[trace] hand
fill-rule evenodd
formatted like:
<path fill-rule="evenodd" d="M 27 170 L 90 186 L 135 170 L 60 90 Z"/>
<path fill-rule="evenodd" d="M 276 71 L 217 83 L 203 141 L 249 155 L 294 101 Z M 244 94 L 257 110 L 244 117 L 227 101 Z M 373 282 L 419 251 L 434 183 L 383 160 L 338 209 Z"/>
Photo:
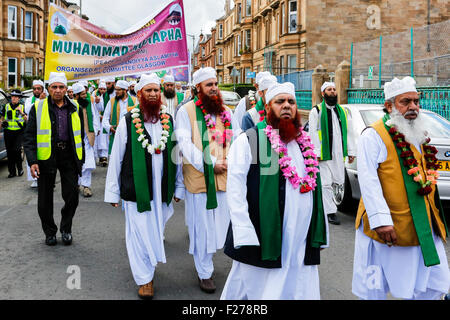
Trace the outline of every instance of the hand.
<path fill-rule="evenodd" d="M 109 203 L 115 208 L 116 208 L 120 205 L 118 203 Z"/>
<path fill-rule="evenodd" d="M 348 156 L 348 162 L 349 164 L 353 163 L 356 157 L 354 156 Z"/>
<path fill-rule="evenodd" d="M 176 197 L 172 198 L 174 199 L 174 201 L 178 203 L 181 199 L 180 199 Z"/>
<path fill-rule="evenodd" d="M 39 178 L 40 173 L 39 166 L 38 164 L 33 164 L 30 168 L 30 172 L 32 177 L 36 179 Z"/>
<path fill-rule="evenodd" d="M 110 133 L 111 131 L 114 135 L 116 133 L 115 126 L 111 126 L 110 129 Z"/>
<path fill-rule="evenodd" d="M 214 167 L 214 173 L 216 174 L 220 174 L 224 173 L 227 169 L 227 160 L 225 159 L 221 160 L 217 160 L 216 162 L 216 165 Z"/>
<path fill-rule="evenodd" d="M 380 238 L 390 247 L 397 244 L 397 238 L 396 233 L 393 226 L 382 226 L 374 229 Z"/>

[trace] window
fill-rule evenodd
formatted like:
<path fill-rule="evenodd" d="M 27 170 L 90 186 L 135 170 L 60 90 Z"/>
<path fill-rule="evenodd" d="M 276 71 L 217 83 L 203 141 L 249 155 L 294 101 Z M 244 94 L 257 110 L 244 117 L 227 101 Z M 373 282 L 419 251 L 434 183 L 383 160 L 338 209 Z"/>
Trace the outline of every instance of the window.
<path fill-rule="evenodd" d="M 297 67 L 296 60 L 296 55 L 288 55 L 287 57 L 287 61 L 288 65 L 287 64 L 288 71 L 286 72 L 290 73 L 295 72 Z"/>
<path fill-rule="evenodd" d="M 245 83 L 251 83 L 252 79 L 247 77 L 247 76 L 251 71 L 251 69 L 249 68 L 245 68 Z"/>
<path fill-rule="evenodd" d="M 297 32 L 297 1 L 295 0 L 289 2 L 289 33 L 293 33 Z"/>
<path fill-rule="evenodd" d="M 280 56 L 279 64 L 280 70 L 280 74 L 284 74 L 285 73 L 284 66 L 284 56 Z"/>
<path fill-rule="evenodd" d="M 25 20 L 25 12 L 23 8 L 21 8 L 21 16 L 20 33 L 20 39 L 23 40 L 23 28 Z"/>
<path fill-rule="evenodd" d="M 219 27 L 219 39 L 223 39 L 223 24 L 220 24 Z"/>
<path fill-rule="evenodd" d="M 281 32 L 283 35 L 286 31 L 286 12 L 285 5 L 282 5 L 282 21 Z"/>
<path fill-rule="evenodd" d="M 8 58 L 8 87 L 16 87 L 17 85 L 17 58 Z"/>
<path fill-rule="evenodd" d="M 16 39 L 17 37 L 17 7 L 13 6 L 8 6 L 8 38 L 12 39 Z"/>
<path fill-rule="evenodd" d="M 25 74 L 25 59 L 22 58 L 21 61 L 20 67 L 21 83 L 21 87 L 24 87 L 24 79 L 23 75 Z"/>
<path fill-rule="evenodd" d="M 25 73 L 23 73 L 27 76 L 32 76 L 33 74 L 33 58 L 26 58 L 25 61 Z"/>
<path fill-rule="evenodd" d="M 218 57 L 218 64 L 221 65 L 223 64 L 223 49 L 221 48 L 219 48 Z"/>
<path fill-rule="evenodd" d="M 205 55 L 205 47 L 202 47 L 202 57 L 206 56 Z"/>
<path fill-rule="evenodd" d="M 241 4 L 240 2 L 237 6 L 237 23 L 241 23 L 242 15 L 242 11 Z"/>
<path fill-rule="evenodd" d="M 252 0 L 246 0 L 246 16 L 251 16 L 252 13 L 251 10 L 252 12 L 251 8 L 251 4 Z"/>
<path fill-rule="evenodd" d="M 246 30 L 245 33 L 245 46 L 247 50 L 251 51 L 251 30 Z"/>
<path fill-rule="evenodd" d="M 241 37 L 240 33 L 237 37 L 237 55 L 240 56 L 241 54 Z"/>
<path fill-rule="evenodd" d="M 33 39 L 33 13 L 31 12 L 26 12 L 25 15 L 25 40 L 30 41 L 34 40 Z"/>

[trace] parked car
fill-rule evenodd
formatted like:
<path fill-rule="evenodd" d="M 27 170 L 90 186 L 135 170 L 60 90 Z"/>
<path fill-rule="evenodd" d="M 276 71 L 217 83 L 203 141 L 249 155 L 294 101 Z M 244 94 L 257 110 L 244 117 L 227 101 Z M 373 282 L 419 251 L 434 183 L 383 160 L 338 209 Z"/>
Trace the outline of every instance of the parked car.
<path fill-rule="evenodd" d="M 231 91 L 229 91 L 221 90 L 222 97 L 225 105 L 227 105 L 230 109 L 234 111 L 234 110 L 239 103 L 239 102 L 241 99 L 241 98 L 238 93 Z"/>
<path fill-rule="evenodd" d="M 430 144 L 434 146 L 438 149 L 437 157 L 440 167 L 439 171 L 440 177 L 438 181 L 439 192 L 441 200 L 450 201 L 450 122 L 436 113 L 422 109 L 421 111 L 427 124 L 428 131 L 430 135 L 431 140 Z M 344 185 L 333 185 L 333 191 L 334 201 L 340 211 L 348 211 L 354 207 L 354 199 L 360 200 L 361 194 L 358 180 L 357 163 L 357 157 L 351 165 L 346 160 L 345 169 L 345 181 Z M 365 128 L 377 120 L 384 116 L 383 105 L 365 104 L 349 104 L 347 105 L 342 105 L 348 112 L 352 120 L 352 127 L 349 131 L 348 138 L 353 140 L 357 146 L 359 137 Z"/>
<path fill-rule="evenodd" d="M 6 149 L 4 139 L 3 130 L 5 129 L 1 128 L 0 129 L 0 160 L 6 158 L 7 154 L 6 153 Z M 6 105 L 9 101 L 8 96 L 1 88 L 0 91 L 0 110 L 2 110 Z"/>

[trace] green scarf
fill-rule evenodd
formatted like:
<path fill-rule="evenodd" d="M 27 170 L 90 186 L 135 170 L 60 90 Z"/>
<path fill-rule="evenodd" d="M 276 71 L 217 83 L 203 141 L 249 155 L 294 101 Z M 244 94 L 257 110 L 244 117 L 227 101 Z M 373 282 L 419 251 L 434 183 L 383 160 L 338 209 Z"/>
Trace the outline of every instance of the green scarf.
<path fill-rule="evenodd" d="M 142 143 L 138 141 L 139 135 L 136 131 L 132 122 L 131 125 L 131 144 L 133 175 L 136 194 L 136 199 L 138 212 L 152 211 L 150 202 L 153 200 L 153 195 L 150 194 L 148 182 L 148 175 L 145 157 L 146 149 L 142 148 Z M 170 204 L 175 190 L 176 166 L 171 158 L 175 144 L 173 140 L 173 126 L 171 121 L 169 121 L 169 134 L 165 152 L 167 155 L 167 161 L 162 165 L 167 167 L 167 197 L 161 200 L 169 205 Z M 140 115 L 141 123 L 144 123 L 143 115 L 141 112 Z"/>
<path fill-rule="evenodd" d="M 418 238 L 425 264 L 427 267 L 440 264 L 439 257 L 434 242 L 428 218 L 426 207 L 425 198 L 417 192 L 417 184 L 408 173 L 408 169 L 403 165 L 403 161 L 400 156 L 401 152 L 400 148 L 395 147 L 399 160 L 404 183 L 406 189 L 408 201 L 414 225 Z M 383 122 L 388 132 L 390 127 L 386 126 L 386 121 L 390 119 L 390 115 L 386 114 L 383 119 Z"/>
<path fill-rule="evenodd" d="M 328 114 L 325 102 L 323 99 L 321 106 L 321 117 L 320 122 L 321 126 L 322 138 L 321 142 L 322 144 L 321 148 L 322 152 L 321 159 L 319 159 L 323 161 L 332 159 L 331 154 L 329 137 L 328 118 Z M 338 112 L 339 118 L 341 123 L 343 152 L 344 157 L 348 157 L 347 142 L 347 122 L 346 113 L 340 105 L 336 104 L 336 109 Z"/>
<path fill-rule="evenodd" d="M 111 115 L 110 125 L 113 126 L 117 126 L 118 123 L 120 119 L 118 119 L 117 114 L 117 108 L 118 100 L 116 99 L 114 99 L 114 103 Z M 111 132 L 109 142 L 109 155 L 111 152 L 112 148 L 115 134 Z M 129 95 L 128 98 L 128 105 L 129 107 L 134 106 L 134 103 L 131 97 Z"/>
<path fill-rule="evenodd" d="M 265 109 L 264 107 L 264 103 L 262 98 L 260 98 L 257 103 L 256 102 L 255 108 L 258 112 L 263 110 Z"/>
<path fill-rule="evenodd" d="M 265 159 L 260 159 L 260 182 L 259 199 L 261 244 L 262 260 L 277 260 L 281 255 L 282 233 L 282 224 L 279 207 L 279 176 L 280 172 L 279 165 L 275 174 L 268 174 L 273 163 L 278 163 L 278 155 L 272 151 L 271 144 L 264 131 L 267 125 L 266 119 L 257 124 L 258 138 L 260 148 L 258 149 L 262 152 L 264 143 L 266 144 L 267 156 Z M 325 219 L 321 189 L 322 189 L 321 182 L 320 173 L 317 173 L 317 178 L 316 180 L 317 186 L 313 192 L 313 210 L 308 235 L 312 247 L 317 248 L 327 243 Z M 269 159 L 271 161 L 263 161 Z"/>
<path fill-rule="evenodd" d="M 91 97 L 90 93 L 87 93 L 87 96 L 88 104 L 86 108 L 87 117 L 88 121 L 88 128 L 89 132 L 94 132 L 93 117 L 92 108 Z"/>

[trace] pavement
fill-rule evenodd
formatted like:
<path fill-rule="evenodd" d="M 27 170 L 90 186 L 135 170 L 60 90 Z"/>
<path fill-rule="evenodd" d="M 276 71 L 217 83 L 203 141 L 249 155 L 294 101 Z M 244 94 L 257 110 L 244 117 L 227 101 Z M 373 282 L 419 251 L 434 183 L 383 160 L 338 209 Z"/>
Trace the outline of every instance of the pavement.
<path fill-rule="evenodd" d="M 80 194 L 80 202 L 73 221 L 73 245 L 64 247 L 58 231 L 58 245 L 54 247 L 46 246 L 37 211 L 37 190 L 30 188 L 31 182 L 27 181 L 25 176 L 8 179 L 6 160 L 2 160 L 0 167 L 0 300 L 26 299 L 30 300 L 138 300 L 137 293 L 138 288 L 132 277 L 125 245 L 125 227 L 124 214 L 121 210 L 103 202 L 106 168 L 98 167 L 93 174 L 93 198 L 84 198 Z M 214 294 L 206 294 L 199 289 L 192 256 L 188 254 L 189 241 L 187 229 L 184 223 L 184 202 L 174 203 L 175 213 L 166 225 L 165 244 L 167 263 L 158 264 L 154 278 L 155 300 L 218 300 L 231 266 L 231 260 L 220 251 L 215 254 L 214 259 L 215 271 L 213 275 L 218 289 Z M 325 300 L 352 300 L 357 299 L 351 292 L 351 286 L 354 243 L 354 215 L 338 213 L 342 225 L 336 226 L 330 224 L 330 248 L 323 250 L 319 267 L 321 298 Z M 60 211 L 62 204 L 60 180 L 58 173 L 54 197 L 55 220 L 58 226 L 60 219 Z M 450 257 L 449 245 L 446 245 L 447 256 Z"/>

